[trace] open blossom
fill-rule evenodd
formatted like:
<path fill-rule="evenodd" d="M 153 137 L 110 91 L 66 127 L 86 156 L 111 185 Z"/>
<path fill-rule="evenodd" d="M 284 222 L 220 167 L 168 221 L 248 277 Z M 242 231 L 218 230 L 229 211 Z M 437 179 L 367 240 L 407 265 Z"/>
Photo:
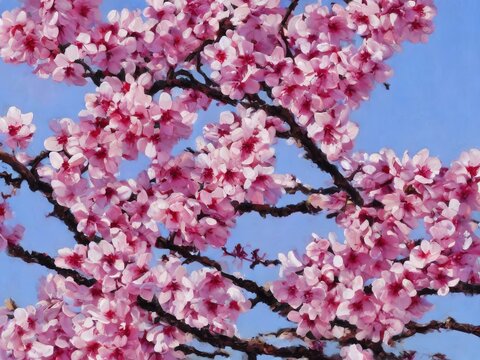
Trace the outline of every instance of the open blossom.
<path fill-rule="evenodd" d="M 12 149 L 16 149 L 18 148 L 23 149 L 27 147 L 31 140 L 36 128 L 34 124 L 32 124 L 33 114 L 31 113 L 22 114 L 20 109 L 14 107 L 10 107 L 6 115 L 0 118 L 0 133 L 4 138 L 3 142 Z"/>
<path fill-rule="evenodd" d="M 423 240 L 420 245 L 416 247 L 411 251 L 410 256 L 410 261 L 415 267 L 422 268 L 427 264 L 432 262 L 438 259 L 440 255 L 442 250 L 440 245 L 433 241 L 429 241 Z"/>
<path fill-rule="evenodd" d="M 84 67 L 80 64 L 74 62 L 80 58 L 78 49 L 75 45 L 71 45 L 65 50 L 65 54 L 59 54 L 55 57 L 54 61 L 57 67 L 52 74 L 52 79 L 59 82 L 63 81 L 77 85 L 82 85 L 86 84 L 87 80 L 83 77 L 84 71 Z"/>
<path fill-rule="evenodd" d="M 55 136 L 48 137 L 44 142 L 45 150 L 52 151 L 57 151 L 65 150 L 72 155 L 75 151 L 73 147 L 78 146 L 78 139 L 74 136 L 78 134 L 79 130 L 78 124 L 77 124 L 72 120 L 68 118 L 64 118 L 57 121 L 51 122 L 50 126 L 55 133 Z"/>

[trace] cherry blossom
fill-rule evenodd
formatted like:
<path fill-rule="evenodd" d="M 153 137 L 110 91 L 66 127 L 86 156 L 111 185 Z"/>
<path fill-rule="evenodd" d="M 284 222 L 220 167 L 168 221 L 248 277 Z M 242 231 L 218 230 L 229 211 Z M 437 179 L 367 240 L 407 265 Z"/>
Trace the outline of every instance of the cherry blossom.
<path fill-rule="evenodd" d="M 0 134 L 2 134 L 6 145 L 13 149 L 17 149 L 18 148 L 23 149 L 27 147 L 31 140 L 35 131 L 36 127 L 32 122 L 33 118 L 33 113 L 22 114 L 21 110 L 15 107 L 10 107 L 5 117 L 0 117 Z"/>

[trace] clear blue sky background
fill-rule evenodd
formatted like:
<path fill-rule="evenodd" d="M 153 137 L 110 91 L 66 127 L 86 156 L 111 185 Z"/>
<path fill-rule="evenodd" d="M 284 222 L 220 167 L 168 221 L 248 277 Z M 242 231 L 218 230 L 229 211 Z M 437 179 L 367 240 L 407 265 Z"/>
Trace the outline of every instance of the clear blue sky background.
<path fill-rule="evenodd" d="M 480 0 L 437 0 L 438 16 L 435 21 L 436 29 L 428 44 L 418 45 L 407 44 L 390 62 L 395 72 L 389 92 L 380 86 L 374 91 L 371 99 L 351 115 L 360 125 L 360 134 L 356 143 L 356 150 L 375 152 L 384 147 L 389 147 L 400 153 L 407 150 L 412 154 L 423 148 L 428 148 L 445 163 L 450 163 L 464 150 L 480 145 L 478 126 L 478 107 L 480 103 L 480 80 L 478 75 L 480 68 Z M 84 106 L 83 95 L 94 89 L 91 85 L 81 88 L 68 86 L 36 78 L 27 66 L 14 66 L 0 63 L 0 113 L 4 115 L 9 106 L 16 105 L 26 112 L 32 112 L 38 129 L 31 152 L 36 153 L 41 150 L 44 138 L 49 135 L 48 122 L 52 119 L 66 117 L 74 118 Z M 331 231 L 338 231 L 334 223 L 323 220 L 321 216 L 293 216 L 287 219 L 263 219 L 254 215 L 247 215 L 240 219 L 229 242 L 230 247 L 239 242 L 259 247 L 273 258 L 280 252 L 294 248 L 301 252 L 309 241 L 312 231 L 324 236 Z M 73 245 L 72 237 L 57 220 L 44 216 L 52 209 L 43 198 L 23 188 L 13 206 L 17 219 L 27 227 L 26 235 L 22 244 L 25 248 L 46 251 L 54 255 L 58 248 Z M 41 267 L 27 264 L 0 253 L 0 301 L 10 296 L 22 306 L 36 302 L 36 281 L 47 272 Z M 419 359 L 428 359 L 430 355 L 440 351 L 455 360 L 474 360 L 480 358 L 480 341 L 474 336 L 445 332 L 440 334 L 420 335 L 405 342 L 398 348 L 419 350 Z M 445 298 L 431 297 L 437 308 L 424 321 L 454 316 L 458 321 L 480 324 L 480 298 L 453 295 Z M 279 172 L 293 172 L 306 182 L 316 186 L 325 184 L 326 177 L 307 162 L 299 159 L 297 150 L 283 145 L 278 145 Z M 239 331 L 242 336 L 252 336 L 259 332 L 272 330 L 287 323 L 259 306 L 248 315 L 239 320 Z M 269 269 L 257 274 L 245 268 L 240 269 L 232 267 L 230 271 L 241 271 L 249 277 L 264 282 L 275 278 L 278 269 Z M 142 6 L 143 1 L 109 0 L 103 4 L 104 9 Z M 215 120 L 219 111 L 215 109 L 202 115 L 195 131 L 198 135 L 202 124 Z M 18 2 L 11 0 L 0 0 L 0 12 L 17 6 Z M 126 177 L 138 168 L 129 164 L 123 168 Z"/>

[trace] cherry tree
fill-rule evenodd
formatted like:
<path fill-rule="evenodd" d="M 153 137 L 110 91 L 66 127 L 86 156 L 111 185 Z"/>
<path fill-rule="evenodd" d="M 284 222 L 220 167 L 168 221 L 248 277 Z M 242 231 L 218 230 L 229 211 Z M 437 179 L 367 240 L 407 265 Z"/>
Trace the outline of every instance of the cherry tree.
<path fill-rule="evenodd" d="M 40 283 L 37 303 L 21 308 L 12 300 L 0 309 L 0 359 L 174 359 L 188 357 L 230 357 L 239 351 L 252 360 L 261 354 L 281 358 L 340 359 L 413 359 L 415 352 L 395 350 L 396 343 L 414 335 L 444 329 L 480 336 L 480 327 L 450 318 L 422 323 L 418 322 L 432 307 L 426 295 L 480 294 L 478 221 L 473 217 L 480 209 L 480 150 L 469 150 L 447 167 L 425 149 L 410 157 L 385 149 L 371 155 L 352 151 L 359 128 L 349 115 L 367 99 L 375 86 L 386 86 L 392 71 L 386 62 L 407 42 L 425 42 L 432 31 L 435 8 L 432 0 L 352 0 L 341 3 L 299 5 L 299 0 L 284 3 L 279 0 L 147 0 L 143 9 L 111 11 L 103 21 L 99 0 L 25 0 L 20 7 L 3 13 L 0 22 L 0 55 L 5 63 L 28 64 L 39 77 L 78 86 L 94 83 L 96 92 L 85 94 L 85 107 L 76 118 L 54 119 L 42 153 L 32 154 L 28 148 L 37 127 L 46 126 L 13 105 L 0 120 L 2 198 L 0 202 L 0 249 L 27 263 L 34 263 L 52 270 Z M 240 216 L 253 212 L 265 217 L 287 217 L 295 213 L 316 214 L 335 222 L 344 235 L 312 234 L 311 241 L 302 252 L 291 251 L 270 260 L 259 243 L 250 248 L 227 241 Z M 38 193 L 51 205 L 51 215 L 60 220 L 77 244 L 59 249 L 56 256 L 22 246 L 23 221 L 13 215 L 10 205 L 21 188 Z M 278 173 L 275 154 L 276 144 L 282 142 L 301 149 L 303 156 L 331 180 L 324 188 L 311 187 L 293 173 Z M 246 339 L 236 328 L 237 319 L 261 304 L 290 323 L 290 327 Z M 206 125 L 194 146 L 178 150 L 181 141 L 190 138 L 199 114 L 217 105 L 225 110 Z M 277 280 L 262 284 L 233 271 L 235 261 L 261 272 L 267 267 L 277 267 Z M 133 178 L 120 177 L 120 165 L 147 157 L 147 165 Z M 304 200 L 278 205 L 293 194 Z M 419 239 L 412 234 L 424 225 L 425 235 Z M 336 344 L 337 354 L 326 351 L 329 344 Z"/>

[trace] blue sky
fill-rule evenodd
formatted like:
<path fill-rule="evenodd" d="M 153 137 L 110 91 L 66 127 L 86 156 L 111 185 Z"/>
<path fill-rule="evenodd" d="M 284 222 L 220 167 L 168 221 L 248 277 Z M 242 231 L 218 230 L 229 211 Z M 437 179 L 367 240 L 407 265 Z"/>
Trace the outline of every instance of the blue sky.
<path fill-rule="evenodd" d="M 480 99 L 480 82 L 477 75 L 480 68 L 480 21 L 480 0 L 436 0 L 439 14 L 436 19 L 436 30 L 427 44 L 414 45 L 409 44 L 389 62 L 394 70 L 390 91 L 379 85 L 368 101 L 352 114 L 352 118 L 360 124 L 360 133 L 356 143 L 356 150 L 375 152 L 384 147 L 391 147 L 399 154 L 407 150 L 412 154 L 423 148 L 429 148 L 432 155 L 438 156 L 446 165 L 456 158 L 461 152 L 480 145 L 477 116 Z M 48 123 L 51 119 L 66 117 L 75 118 L 84 105 L 84 94 L 95 89 L 91 85 L 81 88 L 68 86 L 36 78 L 27 66 L 14 66 L 0 63 L 0 113 L 4 114 L 10 105 L 18 106 L 25 112 L 32 112 L 38 129 L 32 148 L 33 153 L 40 151 L 45 136 L 49 134 Z M 302 251 L 308 242 L 312 231 L 324 236 L 331 231 L 338 231 L 334 223 L 323 220 L 321 216 L 296 215 L 286 219 L 262 219 L 254 214 L 241 217 L 229 243 L 230 247 L 239 242 L 252 244 L 252 248 L 259 247 L 273 258 L 280 252 L 293 248 Z M 27 228 L 26 237 L 22 244 L 25 248 L 46 251 L 55 255 L 56 249 L 74 244 L 71 236 L 58 221 L 44 216 L 52 209 L 42 197 L 23 189 L 13 205 L 17 217 Z M 36 301 L 36 286 L 38 278 L 47 273 L 42 267 L 26 264 L 0 253 L 0 301 L 10 296 L 23 306 Z M 419 359 L 428 359 L 428 354 L 441 352 L 456 360 L 473 360 L 479 358 L 480 342 L 474 336 L 445 332 L 440 334 L 420 335 L 405 342 L 400 349 L 414 349 L 419 351 Z M 451 315 L 459 321 L 480 324 L 480 298 L 453 295 L 445 298 L 431 297 L 437 308 L 424 320 L 441 319 Z M 315 185 L 325 184 L 326 177 L 307 162 L 298 158 L 298 150 L 281 144 L 278 148 L 279 172 L 293 172 L 306 182 Z M 261 306 L 239 320 L 239 331 L 242 336 L 251 336 L 260 331 L 269 331 L 286 324 L 274 315 L 268 315 Z M 259 274 L 243 269 L 231 268 L 232 272 L 242 270 L 248 277 L 263 282 L 275 279 L 277 269 L 268 269 Z M 105 1 L 104 8 L 134 7 L 144 2 L 120 0 Z M 196 130 L 198 135 L 202 123 L 215 120 L 218 112 L 214 110 L 202 115 Z M 12 0 L 0 0 L 0 12 L 15 7 L 19 3 Z M 127 172 L 135 168 L 128 166 Z"/>

